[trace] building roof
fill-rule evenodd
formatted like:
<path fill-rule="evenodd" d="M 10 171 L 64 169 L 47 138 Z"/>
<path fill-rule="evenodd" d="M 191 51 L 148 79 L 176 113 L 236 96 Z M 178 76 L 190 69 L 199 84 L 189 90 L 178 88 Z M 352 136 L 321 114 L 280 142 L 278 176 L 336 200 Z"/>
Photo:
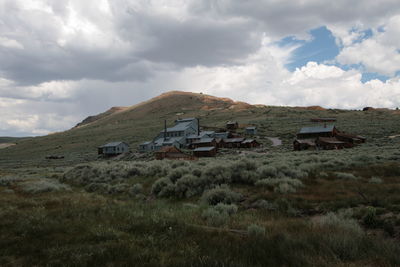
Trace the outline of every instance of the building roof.
<path fill-rule="evenodd" d="M 141 145 L 148 145 L 152 143 L 151 141 L 147 141 L 140 144 Z"/>
<path fill-rule="evenodd" d="M 293 142 L 298 142 L 300 144 L 307 144 L 311 146 L 315 146 L 315 140 L 313 139 L 297 139 Z"/>
<path fill-rule="evenodd" d="M 248 143 L 257 142 L 255 139 L 247 139 L 242 142 L 244 144 Z"/>
<path fill-rule="evenodd" d="M 178 142 L 178 143 L 184 139 L 184 137 L 182 136 L 180 137 L 165 137 L 167 138 L 161 137 L 159 138 L 154 141 L 154 144 L 158 146 L 162 146 L 168 144 L 173 144 L 174 142 Z"/>
<path fill-rule="evenodd" d="M 100 146 L 100 148 L 113 147 L 115 147 L 123 143 L 127 145 L 125 142 L 117 141 L 119 142 L 111 142 L 106 144 L 102 146 Z"/>
<path fill-rule="evenodd" d="M 200 139 L 204 137 L 206 135 L 212 135 L 216 133 L 213 131 L 201 131 L 199 135 L 191 134 L 193 135 L 189 135 L 185 138 L 190 139 Z"/>
<path fill-rule="evenodd" d="M 215 149 L 215 147 L 201 147 L 197 148 L 192 151 L 197 152 L 204 151 L 202 152 L 206 151 L 209 152 L 207 151 L 211 151 Z"/>
<path fill-rule="evenodd" d="M 319 136 L 318 141 L 325 143 L 332 144 L 345 144 L 346 142 L 341 141 L 335 138 L 336 137 L 331 138 L 327 137 L 329 138 L 325 137 L 320 137 Z"/>
<path fill-rule="evenodd" d="M 246 127 L 246 130 L 256 130 L 256 126 L 249 126 L 251 127 Z"/>
<path fill-rule="evenodd" d="M 323 126 L 305 127 L 301 128 L 299 134 L 316 133 L 323 133 L 332 132 L 335 126 L 333 125 L 326 125 L 328 126 Z"/>
<path fill-rule="evenodd" d="M 193 144 L 209 143 L 213 142 L 215 140 L 216 139 L 212 138 L 203 138 L 198 141 L 193 142 Z"/>
<path fill-rule="evenodd" d="M 175 120 L 176 123 L 185 122 L 191 121 L 189 122 L 196 120 L 196 118 L 185 118 L 181 119 Z"/>
<path fill-rule="evenodd" d="M 226 138 L 228 139 L 224 139 L 222 140 L 226 143 L 231 143 L 242 142 L 246 139 L 242 138 Z"/>

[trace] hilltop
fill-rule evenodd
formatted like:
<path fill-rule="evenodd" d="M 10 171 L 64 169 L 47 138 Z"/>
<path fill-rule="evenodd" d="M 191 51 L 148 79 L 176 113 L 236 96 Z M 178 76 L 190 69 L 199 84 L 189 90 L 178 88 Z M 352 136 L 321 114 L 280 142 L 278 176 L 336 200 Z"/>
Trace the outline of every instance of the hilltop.
<path fill-rule="evenodd" d="M 147 101 L 128 107 L 115 107 L 103 113 L 87 118 L 76 126 L 69 130 L 45 136 L 19 140 L 17 145 L 0 150 L 0 165 L 6 166 L 15 164 L 17 162 L 29 165 L 68 164 L 93 160 L 97 158 L 97 147 L 111 141 L 124 141 L 130 144 L 132 150 L 136 149 L 139 143 L 153 138 L 163 127 L 164 120 L 167 120 L 168 126 L 173 125 L 173 121 L 179 118 L 190 117 L 199 117 L 201 126 L 218 127 L 224 127 L 226 122 L 230 120 L 238 121 L 242 126 L 251 125 L 257 125 L 261 136 L 279 136 L 284 142 L 284 148 L 291 149 L 291 143 L 299 128 L 310 123 L 309 118 L 321 116 L 338 118 L 337 125 L 351 132 L 362 134 L 368 137 L 385 138 L 385 136 L 400 134 L 391 128 L 383 125 L 395 125 L 399 120 L 399 116 L 390 111 L 351 111 L 331 109 L 316 107 L 307 108 L 279 107 L 260 105 L 253 105 L 242 102 L 236 102 L 228 98 L 221 98 L 199 93 L 172 91 L 153 98 Z M 44 159 L 48 155 L 65 155 L 65 160 L 50 163 Z M 265 144 L 269 146 L 269 141 L 261 139 Z"/>

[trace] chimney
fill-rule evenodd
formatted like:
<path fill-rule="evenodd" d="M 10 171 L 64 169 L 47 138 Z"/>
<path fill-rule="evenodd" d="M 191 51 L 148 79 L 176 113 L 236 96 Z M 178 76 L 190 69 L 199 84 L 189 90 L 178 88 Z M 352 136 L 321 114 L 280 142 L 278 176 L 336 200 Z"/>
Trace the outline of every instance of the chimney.
<path fill-rule="evenodd" d="M 165 119 L 164 121 L 164 141 L 166 139 L 167 131 L 167 123 Z"/>
<path fill-rule="evenodd" d="M 197 117 L 198 129 L 197 128 L 198 132 L 197 135 L 200 135 L 200 119 L 198 118 Z"/>

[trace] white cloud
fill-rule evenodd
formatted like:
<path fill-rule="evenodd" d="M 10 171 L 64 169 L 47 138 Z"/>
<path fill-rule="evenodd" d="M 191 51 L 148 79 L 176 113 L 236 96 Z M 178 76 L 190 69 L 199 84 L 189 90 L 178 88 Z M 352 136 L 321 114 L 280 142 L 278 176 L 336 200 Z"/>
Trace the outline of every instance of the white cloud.
<path fill-rule="evenodd" d="M 99 113 L 114 105 L 131 105 L 168 90 L 181 90 L 203 92 L 250 102 L 274 105 L 319 105 L 328 107 L 359 108 L 365 106 L 400 107 L 399 92 L 399 80 L 394 76 L 399 69 L 400 30 L 399 0 L 366 0 L 353 3 L 351 9 L 347 0 L 338 0 L 333 2 L 277 0 L 261 0 L 257 2 L 226 0 L 154 0 L 142 1 L 120 0 L 31 0 L 0 0 L 0 129 L 0 134 L 37 134 L 63 130 L 71 127 L 88 115 Z M 283 37 L 294 36 L 300 39 L 309 39 L 309 29 L 325 26 L 332 31 L 338 43 L 343 49 L 337 59 L 342 64 L 362 64 L 366 70 L 388 75 L 392 78 L 385 82 L 374 80 L 365 83 L 361 83 L 361 70 L 347 70 L 325 64 L 309 63 L 291 73 L 285 68 L 296 46 L 280 47 L 274 44 Z M 368 38 L 364 32 L 369 29 L 373 29 L 373 36 Z"/>
<path fill-rule="evenodd" d="M 340 37 L 344 45 L 343 49 L 337 57 L 338 61 L 343 64 L 362 64 L 368 72 L 375 72 L 392 77 L 400 70 L 400 16 L 393 16 L 384 25 L 379 27 L 382 30 L 374 29 L 372 37 L 366 38 L 359 42 L 354 42 L 358 38 L 351 38 L 351 33 L 347 36 L 341 33 Z"/>

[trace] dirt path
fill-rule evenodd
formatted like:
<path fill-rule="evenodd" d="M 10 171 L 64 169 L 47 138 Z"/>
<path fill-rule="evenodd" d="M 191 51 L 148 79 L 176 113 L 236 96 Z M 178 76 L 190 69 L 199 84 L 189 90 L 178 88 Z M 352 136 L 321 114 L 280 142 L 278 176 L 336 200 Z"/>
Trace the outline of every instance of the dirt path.
<path fill-rule="evenodd" d="M 1 143 L 0 145 L 0 149 L 3 149 L 17 144 L 13 143 Z"/>
<path fill-rule="evenodd" d="M 282 145 L 282 141 L 277 137 L 266 137 L 272 142 L 272 146 L 278 146 Z"/>

